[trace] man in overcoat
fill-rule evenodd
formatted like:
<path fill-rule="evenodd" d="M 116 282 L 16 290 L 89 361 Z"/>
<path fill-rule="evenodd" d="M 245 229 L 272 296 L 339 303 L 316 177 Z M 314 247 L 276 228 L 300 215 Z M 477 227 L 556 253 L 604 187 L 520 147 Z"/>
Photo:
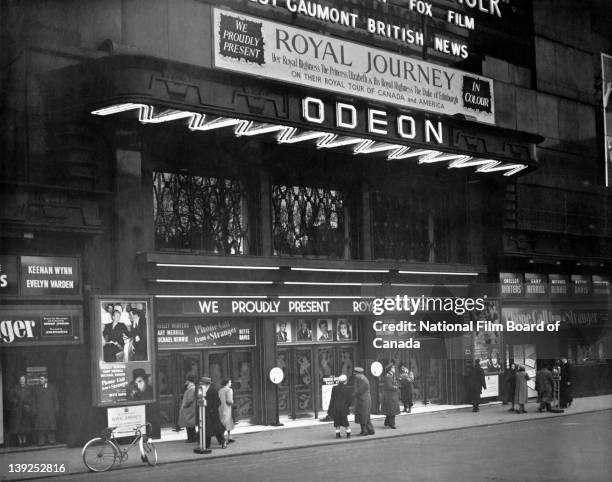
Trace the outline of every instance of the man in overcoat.
<path fill-rule="evenodd" d="M 486 384 L 484 372 L 480 365 L 480 359 L 476 359 L 468 377 L 468 387 L 470 398 L 473 408 L 472 412 L 479 412 L 479 405 L 481 394 L 483 389 L 486 389 Z"/>
<path fill-rule="evenodd" d="M 37 434 L 38 444 L 40 446 L 45 444 L 45 437 L 50 445 L 54 445 L 56 442 L 57 418 L 59 410 L 59 406 L 57 392 L 55 386 L 48 382 L 48 375 L 40 375 L 40 384 L 35 387 L 34 394 L 34 411 L 35 417 L 34 428 Z"/>
<path fill-rule="evenodd" d="M 341 438 L 340 431 L 340 427 L 345 427 L 346 433 L 346 438 L 350 438 L 351 432 L 350 426 L 348 420 L 349 408 L 352 401 L 352 397 L 349 389 L 346 384 L 347 382 L 347 376 L 343 374 L 338 377 L 338 384 L 333 387 L 332 389 L 330 401 L 328 409 L 328 416 L 332 417 L 336 434 L 336 438 Z"/>
<path fill-rule="evenodd" d="M 572 367 L 567 358 L 561 358 L 560 377 L 561 377 L 560 384 L 560 408 L 566 408 L 570 406 L 573 400 L 572 392 L 573 390 L 573 371 Z"/>
<path fill-rule="evenodd" d="M 382 398 L 381 411 L 385 416 L 385 420 L 384 425 L 394 429 L 396 428 L 396 415 L 400 414 L 399 393 L 399 386 L 395 371 L 395 366 L 393 362 L 387 365 L 383 380 L 383 394 Z"/>
<path fill-rule="evenodd" d="M 218 442 L 223 448 L 227 448 L 227 442 L 224 437 L 225 427 L 220 420 L 219 409 L 221 402 L 217 389 L 211 384 L 205 395 L 206 402 L 205 411 L 205 443 L 206 449 L 210 448 L 212 436 L 215 436 Z M 211 383 L 211 379 L 208 377 L 202 377 L 199 383 Z"/>
<path fill-rule="evenodd" d="M 547 411 L 551 411 L 551 404 L 553 393 L 553 382 L 552 373 L 547 366 L 543 366 L 536 374 L 536 389 L 538 393 L 538 400 L 539 404 L 538 412 Z"/>
<path fill-rule="evenodd" d="M 355 423 L 360 424 L 361 428 L 360 436 L 373 435 L 375 431 L 370 419 L 371 409 L 371 404 L 370 385 L 368 380 L 364 374 L 364 369 L 360 367 L 354 367 L 354 391 L 353 396 L 355 404 Z"/>

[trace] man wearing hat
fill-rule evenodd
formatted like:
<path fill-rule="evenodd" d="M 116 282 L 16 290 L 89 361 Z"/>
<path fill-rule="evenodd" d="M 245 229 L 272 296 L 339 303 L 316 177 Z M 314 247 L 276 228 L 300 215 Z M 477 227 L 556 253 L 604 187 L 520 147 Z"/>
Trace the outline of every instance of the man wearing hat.
<path fill-rule="evenodd" d="M 476 359 L 472 368 L 468 376 L 468 384 L 470 399 L 473 407 L 472 412 L 479 412 L 479 403 L 482 391 L 482 389 L 486 389 L 486 384 L 484 372 L 480 365 L 480 359 Z"/>
<path fill-rule="evenodd" d="M 205 448 L 209 450 L 213 435 L 224 450 L 227 446 L 227 442 L 224 437 L 225 427 L 221 421 L 219 413 L 219 406 L 222 404 L 216 388 L 211 383 L 211 377 L 203 376 L 200 380 L 200 384 L 206 384 L 210 385 L 205 396 L 206 401 L 205 412 Z"/>
<path fill-rule="evenodd" d="M 331 397 L 328 409 L 328 416 L 332 417 L 336 434 L 336 438 L 341 439 L 340 427 L 345 427 L 346 433 L 346 439 L 350 438 L 351 431 L 347 416 L 349 413 L 349 409 L 352 399 L 351 394 L 346 384 L 347 382 L 347 376 L 343 374 L 338 377 L 338 384 L 332 388 Z"/>
<path fill-rule="evenodd" d="M 132 381 L 129 394 L 133 400 L 153 400 L 153 387 L 149 384 L 149 380 L 150 374 L 146 374 L 145 370 L 142 368 L 137 368 L 133 370 L 133 381 Z"/>
<path fill-rule="evenodd" d="M 353 397 L 355 401 L 355 423 L 360 424 L 361 428 L 360 436 L 373 435 L 375 431 L 370 419 L 371 405 L 370 385 L 368 380 L 364 374 L 364 369 L 360 367 L 354 367 L 354 390 Z"/>
<path fill-rule="evenodd" d="M 385 373 L 383 379 L 383 394 L 382 398 L 381 411 L 385 416 L 384 426 L 387 426 L 393 429 L 396 429 L 396 415 L 400 414 L 399 393 L 399 385 L 397 380 L 394 359 L 385 368 Z"/>

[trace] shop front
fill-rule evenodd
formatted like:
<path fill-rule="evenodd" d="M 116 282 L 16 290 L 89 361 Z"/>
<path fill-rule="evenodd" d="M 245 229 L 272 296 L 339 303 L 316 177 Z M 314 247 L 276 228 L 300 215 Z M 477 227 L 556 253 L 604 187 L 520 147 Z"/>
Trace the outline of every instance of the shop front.
<path fill-rule="evenodd" d="M 81 295 L 81 276 L 79 259 L 72 257 L 44 256 L 0 256 L 0 292 L 2 299 L 0 310 L 0 356 L 2 413 L 0 431 L 0 443 L 8 446 L 23 445 L 24 436 L 26 445 L 44 444 L 54 442 L 71 442 L 78 430 L 70 413 L 81 413 L 83 408 L 80 402 L 87 379 L 88 370 L 82 371 L 84 361 L 86 366 L 87 352 L 84 346 L 83 309 Z M 54 434 L 40 440 L 40 428 L 43 422 L 54 428 Z M 53 416 L 43 421 L 39 411 L 46 407 L 57 413 Z M 42 393 L 41 376 L 47 376 L 50 391 Z M 26 389 L 19 389 L 21 376 L 25 378 Z M 83 380 L 83 384 L 74 383 L 74 380 Z M 19 434 L 23 439 L 19 445 Z M 23 398 L 17 395 L 25 392 Z M 53 405 L 49 408 L 47 402 Z"/>

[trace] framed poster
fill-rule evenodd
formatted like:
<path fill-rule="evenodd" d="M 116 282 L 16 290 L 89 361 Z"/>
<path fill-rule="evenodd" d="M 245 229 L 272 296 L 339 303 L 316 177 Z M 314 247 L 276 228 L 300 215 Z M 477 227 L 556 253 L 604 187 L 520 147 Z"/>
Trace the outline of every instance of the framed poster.
<path fill-rule="evenodd" d="M 93 359 L 92 373 L 94 382 L 93 387 L 93 399 L 96 406 L 104 407 L 109 406 L 146 404 L 155 401 L 155 359 L 153 351 L 153 322 L 152 297 L 96 296 L 92 304 L 93 313 L 92 320 L 93 325 L 91 338 Z"/>

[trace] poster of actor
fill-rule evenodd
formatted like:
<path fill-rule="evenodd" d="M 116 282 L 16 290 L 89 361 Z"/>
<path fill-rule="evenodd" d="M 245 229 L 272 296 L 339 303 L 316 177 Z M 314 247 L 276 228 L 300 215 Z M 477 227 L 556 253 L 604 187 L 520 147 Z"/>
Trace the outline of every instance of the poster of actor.
<path fill-rule="evenodd" d="M 94 386 L 94 399 L 99 406 L 149 402 L 155 401 L 154 382 L 151 375 L 155 373 L 152 349 L 152 299 L 144 297 L 131 298 L 119 297 L 96 297 L 93 304 L 95 325 L 98 336 L 92 337 L 93 350 L 95 354 L 94 375 L 96 382 Z"/>
<path fill-rule="evenodd" d="M 503 368 L 503 363 L 501 354 L 502 340 L 502 331 L 492 331 L 478 330 L 475 336 L 473 353 L 475 358 L 480 360 L 480 364 L 487 375 L 502 373 Z M 499 325 L 500 321 L 500 313 L 498 301 L 494 300 L 487 300 L 485 303 L 485 309 L 472 315 L 474 323 L 478 320 L 490 321 L 492 326 Z"/>

